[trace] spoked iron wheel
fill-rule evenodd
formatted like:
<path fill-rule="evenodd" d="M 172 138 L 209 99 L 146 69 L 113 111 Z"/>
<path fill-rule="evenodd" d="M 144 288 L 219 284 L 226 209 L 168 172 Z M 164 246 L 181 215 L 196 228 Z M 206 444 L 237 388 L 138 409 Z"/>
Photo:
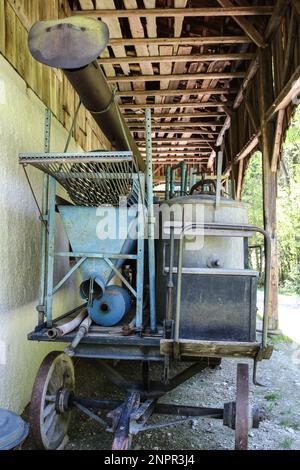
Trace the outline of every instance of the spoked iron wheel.
<path fill-rule="evenodd" d="M 69 394 L 74 392 L 75 385 L 74 370 L 73 364 L 71 358 L 65 354 L 57 351 L 47 355 L 43 361 L 37 374 L 33 388 L 29 415 L 32 436 L 35 444 L 38 449 L 53 450 L 57 449 L 62 443 L 67 434 L 71 417 L 71 413 L 61 401 L 62 398 L 67 398 Z"/>
<path fill-rule="evenodd" d="M 247 450 L 248 448 L 249 415 L 249 368 L 248 364 L 238 364 L 237 369 L 237 387 L 236 398 L 235 421 L 235 450 Z"/>

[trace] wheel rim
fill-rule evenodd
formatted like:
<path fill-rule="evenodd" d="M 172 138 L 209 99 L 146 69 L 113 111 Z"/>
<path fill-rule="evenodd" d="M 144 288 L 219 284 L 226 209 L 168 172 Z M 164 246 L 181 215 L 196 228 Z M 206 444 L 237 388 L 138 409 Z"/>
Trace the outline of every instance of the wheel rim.
<path fill-rule="evenodd" d="M 248 364 L 238 364 L 237 369 L 237 389 L 236 400 L 235 423 L 235 450 L 248 450 L 248 441 L 249 419 L 249 368 Z"/>
<path fill-rule="evenodd" d="M 67 433 L 71 417 L 71 412 L 69 411 L 63 413 L 59 413 L 56 408 L 56 400 L 57 394 L 60 390 L 65 389 L 74 392 L 75 384 L 73 363 L 70 357 L 65 354 L 58 352 L 51 352 L 43 361 L 37 374 L 33 389 L 30 408 L 30 420 L 32 435 L 35 443 L 38 448 L 50 450 L 58 448 L 63 441 Z"/>

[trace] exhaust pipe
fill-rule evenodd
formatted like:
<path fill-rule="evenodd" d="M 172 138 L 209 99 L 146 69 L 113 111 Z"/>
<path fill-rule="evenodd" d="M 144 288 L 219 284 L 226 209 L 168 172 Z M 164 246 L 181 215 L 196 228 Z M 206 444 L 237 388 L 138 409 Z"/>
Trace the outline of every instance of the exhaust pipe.
<path fill-rule="evenodd" d="M 116 150 L 125 151 L 132 151 L 139 170 L 144 171 L 145 167 L 143 159 L 115 100 L 114 95 L 98 63 L 97 59 L 106 47 L 109 40 L 109 33 L 107 25 L 103 21 L 77 16 L 60 20 L 43 21 L 35 23 L 30 30 L 28 40 L 29 49 L 33 57 L 38 61 L 51 67 L 62 69 L 64 73 L 78 94 L 83 104 L 92 115 L 97 124 Z"/>

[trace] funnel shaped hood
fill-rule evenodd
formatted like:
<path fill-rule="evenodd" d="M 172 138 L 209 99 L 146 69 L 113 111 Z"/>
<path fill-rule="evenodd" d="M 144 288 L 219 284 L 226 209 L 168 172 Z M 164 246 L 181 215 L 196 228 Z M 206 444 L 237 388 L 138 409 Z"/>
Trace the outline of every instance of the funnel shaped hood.
<path fill-rule="evenodd" d="M 133 254 L 136 242 L 136 239 L 132 239 L 129 234 L 135 225 L 137 216 L 136 211 L 132 210 L 128 211 L 127 207 L 122 208 L 118 208 L 107 206 L 101 206 L 101 208 L 73 206 L 61 206 L 60 204 L 59 209 L 63 224 L 73 251 L 79 253 L 116 254 Z M 80 269 L 83 280 L 86 280 L 97 275 L 101 277 L 105 285 L 109 282 L 114 275 L 114 272 L 104 259 L 93 258 L 89 258 L 81 265 Z M 113 264 L 118 268 L 122 267 L 123 260 L 112 260 Z"/>

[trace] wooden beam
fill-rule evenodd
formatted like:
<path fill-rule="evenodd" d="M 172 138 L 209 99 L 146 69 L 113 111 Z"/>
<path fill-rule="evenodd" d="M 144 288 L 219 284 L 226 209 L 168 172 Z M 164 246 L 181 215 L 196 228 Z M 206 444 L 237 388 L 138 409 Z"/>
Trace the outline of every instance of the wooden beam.
<path fill-rule="evenodd" d="M 178 96 L 189 95 L 187 96 L 194 95 L 204 95 L 208 94 L 213 95 L 222 95 L 233 94 L 237 93 L 237 89 L 210 88 L 200 89 L 192 88 L 194 89 L 174 90 L 160 90 L 126 91 L 120 91 L 116 92 L 116 96 L 129 97 L 143 96 L 147 97 L 154 96 Z"/>
<path fill-rule="evenodd" d="M 300 17 L 300 0 L 292 0 L 292 4 L 298 16 Z"/>
<path fill-rule="evenodd" d="M 180 355 L 186 357 L 229 357 L 246 357 L 255 358 L 260 348 L 260 343 L 250 343 L 244 342 L 236 343 L 220 341 L 217 342 L 211 341 L 183 340 L 179 340 Z M 174 340 L 162 339 L 160 342 L 160 353 L 163 355 L 172 356 L 174 351 Z"/>
<path fill-rule="evenodd" d="M 253 24 L 249 22 L 246 18 L 240 17 L 234 13 L 236 12 L 234 10 L 233 13 L 233 18 L 236 22 L 252 40 L 258 47 L 265 47 L 265 44 L 266 45 L 262 36 L 253 25 Z M 243 7 L 234 7 L 233 3 L 229 0 L 217 0 L 219 4 L 223 6 L 224 10 L 230 8 L 237 9 Z M 271 15 L 273 12 L 273 6 L 271 9 Z"/>
<path fill-rule="evenodd" d="M 225 113 L 217 112 L 208 112 L 198 113 L 194 112 L 196 113 L 185 113 L 184 116 L 186 118 L 200 118 L 204 117 L 208 118 L 219 117 L 223 117 L 227 115 Z M 140 120 L 144 121 L 145 119 L 144 115 L 140 114 L 129 114 L 123 113 L 123 117 L 127 120 Z M 155 120 L 156 119 L 168 118 L 170 114 L 166 113 L 154 113 L 151 115 L 151 119 Z M 173 117 L 172 115 L 172 119 L 180 119 L 183 117 L 180 115 L 176 115 L 175 113 Z"/>
<path fill-rule="evenodd" d="M 278 111 L 276 126 L 274 143 L 272 155 L 271 170 L 271 171 L 276 173 L 278 168 L 278 164 L 281 152 L 282 147 L 283 129 L 285 111 L 286 110 L 282 109 Z"/>
<path fill-rule="evenodd" d="M 258 146 L 259 144 L 259 139 L 257 135 L 256 135 L 252 137 L 252 138 L 235 158 L 235 162 L 238 162 L 249 156 Z"/>
<path fill-rule="evenodd" d="M 223 125 L 222 123 L 214 122 L 213 121 L 209 122 L 180 122 L 176 121 L 178 122 L 157 123 L 153 123 L 152 126 L 153 129 L 168 129 L 171 127 L 175 129 L 178 128 L 209 127 L 222 127 Z M 144 124 L 134 123 L 130 122 L 127 124 L 129 128 L 142 129 L 144 130 L 145 128 Z"/>
<path fill-rule="evenodd" d="M 170 128 L 163 129 L 159 128 L 155 129 L 152 130 L 152 134 L 158 136 L 155 134 L 161 133 L 165 133 L 172 132 L 172 134 L 176 134 L 178 137 L 178 134 L 189 133 L 194 135 L 207 136 L 205 135 L 215 136 L 215 139 L 218 135 L 218 132 L 207 130 L 197 129 L 187 128 L 179 129 L 168 127 Z M 140 133 L 144 135 L 145 134 L 145 130 L 138 128 L 134 129 L 130 128 L 131 133 L 136 132 Z M 186 137 L 187 141 L 190 137 Z"/>
<path fill-rule="evenodd" d="M 206 143 L 211 142 L 209 143 L 213 143 L 216 141 L 213 139 L 208 139 L 190 138 L 186 139 L 182 138 L 169 138 L 171 139 L 165 138 L 154 138 L 153 140 L 152 138 L 152 143 L 179 143 L 184 142 L 195 143 L 199 144 L 202 143 Z M 145 143 L 145 139 L 143 138 L 136 138 L 135 141 L 137 143 Z"/>
<path fill-rule="evenodd" d="M 224 44 L 228 45 L 235 44 L 247 44 L 251 43 L 251 39 L 247 36 L 202 36 L 200 37 L 182 37 L 176 38 L 172 37 L 154 38 L 125 38 L 121 39 L 117 38 L 110 38 L 109 45 L 133 46 L 140 45 L 188 45 L 192 46 L 213 45 L 219 45 Z"/>
<path fill-rule="evenodd" d="M 228 73 L 205 73 L 187 74 L 152 75 L 119 76 L 112 77 L 108 77 L 107 80 L 109 83 L 113 83 L 118 82 L 118 83 L 131 82 L 152 82 L 165 80 L 174 81 L 181 80 L 185 81 L 192 80 L 204 80 L 208 79 L 213 80 L 221 80 L 240 79 L 246 77 L 244 72 L 230 72 Z"/>
<path fill-rule="evenodd" d="M 236 17 L 253 16 L 272 15 L 273 7 L 265 6 L 254 6 L 240 7 L 234 6 L 231 2 L 227 2 L 230 3 L 230 7 L 221 8 L 217 7 L 197 8 L 162 8 L 150 9 L 114 10 L 112 11 L 103 9 L 99 9 L 83 11 L 73 11 L 73 15 L 82 15 L 91 17 L 104 18 L 108 16 L 114 16 L 119 18 L 138 17 L 160 17 L 158 18 L 167 17 L 165 18 L 174 17 L 220 17 L 232 16 Z M 225 0 L 218 0 L 220 4 L 222 2 L 226 3 Z"/>
<path fill-rule="evenodd" d="M 220 54 L 214 53 L 216 54 L 182 55 L 171 55 L 149 56 L 134 56 L 118 57 L 100 58 L 98 61 L 100 65 L 105 64 L 136 64 L 144 62 L 156 63 L 167 62 L 198 62 L 221 61 L 229 61 L 252 60 L 256 55 L 252 53 L 236 53 Z"/>
<path fill-rule="evenodd" d="M 278 329 L 278 286 L 279 282 L 278 263 L 277 240 L 277 207 L 276 203 L 277 191 L 277 174 L 271 171 L 272 149 L 274 134 L 273 124 L 266 121 L 266 112 L 273 98 L 268 81 L 268 79 L 272 74 L 272 66 L 270 49 L 260 50 L 259 85 L 259 101 L 261 121 L 261 142 L 262 154 L 263 176 L 263 204 L 264 226 L 271 239 L 271 263 L 270 282 L 267 288 L 269 288 L 269 322 L 268 326 L 272 330 Z"/>
<path fill-rule="evenodd" d="M 288 82 L 282 90 L 272 105 L 268 110 L 266 114 L 266 120 L 268 121 L 272 120 L 280 109 L 286 109 L 290 104 L 293 100 L 295 103 L 295 105 L 299 104 L 300 84 L 300 64 L 293 74 Z"/>
<path fill-rule="evenodd" d="M 242 187 L 244 171 L 244 160 L 240 160 L 239 165 L 238 180 L 236 194 L 236 198 L 237 200 L 241 200 L 242 192 Z"/>
<path fill-rule="evenodd" d="M 174 151 L 175 152 L 172 151 L 168 152 L 153 152 L 152 155 L 155 156 L 193 156 L 195 157 L 203 155 L 209 155 L 209 153 L 207 152 L 198 152 L 200 151 L 194 152 L 183 152 L 185 151 L 180 152 Z M 142 153 L 142 156 L 146 157 L 146 153 Z"/>
<path fill-rule="evenodd" d="M 153 103 L 153 104 L 148 103 L 138 104 L 131 103 L 121 104 L 119 106 L 120 109 L 131 109 L 131 110 L 148 108 L 155 109 L 177 109 L 181 108 L 192 109 L 215 108 L 221 108 L 225 107 L 232 106 L 232 102 L 221 102 L 211 101 L 209 102 L 194 102 L 184 103 L 178 102 L 180 103 L 157 104 Z"/>
<path fill-rule="evenodd" d="M 266 41 L 270 41 L 278 29 L 281 23 L 286 10 L 289 5 L 289 0 L 277 0 L 275 5 L 274 6 L 273 12 L 268 24 L 265 34 L 265 37 Z"/>

